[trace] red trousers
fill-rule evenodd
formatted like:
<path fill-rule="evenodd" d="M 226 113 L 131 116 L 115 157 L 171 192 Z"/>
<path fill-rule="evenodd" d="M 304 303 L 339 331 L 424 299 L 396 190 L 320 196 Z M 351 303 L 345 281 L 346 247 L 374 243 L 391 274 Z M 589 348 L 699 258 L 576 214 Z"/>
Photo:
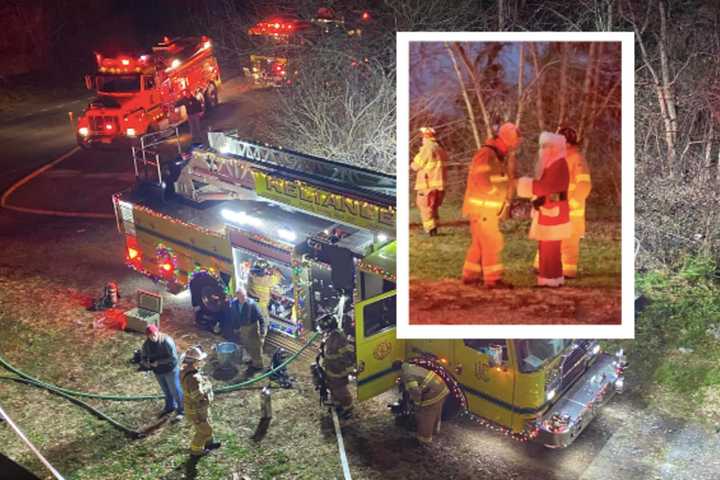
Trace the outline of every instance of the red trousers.
<path fill-rule="evenodd" d="M 539 270 L 538 277 L 544 279 L 561 279 L 563 276 L 563 271 L 561 249 L 562 241 L 539 241 Z"/>

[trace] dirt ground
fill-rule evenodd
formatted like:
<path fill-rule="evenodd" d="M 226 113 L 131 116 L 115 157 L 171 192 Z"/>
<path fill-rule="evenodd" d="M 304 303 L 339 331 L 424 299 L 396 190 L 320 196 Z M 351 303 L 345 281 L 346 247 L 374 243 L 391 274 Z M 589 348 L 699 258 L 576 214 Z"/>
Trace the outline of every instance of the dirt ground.
<path fill-rule="evenodd" d="M 481 287 L 463 285 L 459 279 L 444 279 L 439 281 L 417 280 L 410 280 L 410 324 L 610 324 L 621 324 L 621 291 L 617 289 L 602 289 L 576 288 L 565 286 L 559 289 L 537 288 L 517 288 L 510 290 L 486 290 Z"/>

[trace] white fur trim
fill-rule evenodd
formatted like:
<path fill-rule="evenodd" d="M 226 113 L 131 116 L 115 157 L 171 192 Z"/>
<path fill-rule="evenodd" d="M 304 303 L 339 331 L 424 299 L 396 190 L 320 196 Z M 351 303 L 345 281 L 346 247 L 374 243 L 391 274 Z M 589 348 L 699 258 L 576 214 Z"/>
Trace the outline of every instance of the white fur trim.
<path fill-rule="evenodd" d="M 517 188 L 517 195 L 522 198 L 530 198 L 533 196 L 532 189 L 533 177 L 522 177 L 518 179 Z"/>
<path fill-rule="evenodd" d="M 555 287 L 559 287 L 564 284 L 564 277 L 552 278 L 548 278 L 537 276 L 537 285 L 542 286 Z"/>
<path fill-rule="evenodd" d="M 536 240 L 547 241 L 555 241 L 567 239 L 572 236 L 572 224 L 569 222 L 557 225 L 542 225 L 534 219 L 531 228 L 529 238 Z"/>
<path fill-rule="evenodd" d="M 541 207 L 539 208 L 540 212 L 543 216 L 550 217 L 556 217 L 559 215 L 560 211 L 559 207 L 557 206 L 551 208 Z"/>

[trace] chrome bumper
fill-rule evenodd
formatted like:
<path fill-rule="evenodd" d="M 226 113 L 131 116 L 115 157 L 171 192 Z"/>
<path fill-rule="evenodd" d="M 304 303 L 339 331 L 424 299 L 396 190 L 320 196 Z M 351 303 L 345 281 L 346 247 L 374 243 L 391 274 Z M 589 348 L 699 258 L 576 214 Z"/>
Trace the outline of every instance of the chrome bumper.
<path fill-rule="evenodd" d="M 615 393 L 622 393 L 624 382 L 622 368 L 618 369 L 617 357 L 607 354 L 601 354 L 597 360 L 563 396 L 540 418 L 536 422 L 537 434 L 533 440 L 551 448 L 561 448 L 566 447 L 574 441 L 599 412 L 600 408 L 612 398 Z"/>

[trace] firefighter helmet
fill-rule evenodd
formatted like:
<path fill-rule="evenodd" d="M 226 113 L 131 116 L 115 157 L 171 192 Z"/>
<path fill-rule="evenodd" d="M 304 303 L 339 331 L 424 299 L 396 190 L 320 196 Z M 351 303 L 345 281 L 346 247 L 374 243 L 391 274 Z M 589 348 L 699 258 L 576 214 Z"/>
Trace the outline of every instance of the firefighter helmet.
<path fill-rule="evenodd" d="M 207 359 L 207 354 L 202 350 L 200 346 L 193 346 L 186 351 L 183 355 L 182 361 L 185 363 L 193 363 Z"/>
<path fill-rule="evenodd" d="M 329 313 L 325 314 L 318 318 L 317 323 L 322 331 L 329 331 L 333 330 L 338 327 L 337 320 L 335 315 Z"/>
<path fill-rule="evenodd" d="M 259 259 L 254 261 L 251 269 L 251 273 L 255 275 L 269 275 L 270 265 L 265 259 Z"/>
<path fill-rule="evenodd" d="M 419 129 L 421 133 L 424 138 L 435 138 L 436 134 L 436 132 L 432 127 L 428 127 L 424 126 Z"/>
<path fill-rule="evenodd" d="M 564 136 L 568 144 L 573 145 L 578 145 L 577 135 L 576 131 L 570 127 L 562 127 L 558 129 L 557 133 Z"/>

